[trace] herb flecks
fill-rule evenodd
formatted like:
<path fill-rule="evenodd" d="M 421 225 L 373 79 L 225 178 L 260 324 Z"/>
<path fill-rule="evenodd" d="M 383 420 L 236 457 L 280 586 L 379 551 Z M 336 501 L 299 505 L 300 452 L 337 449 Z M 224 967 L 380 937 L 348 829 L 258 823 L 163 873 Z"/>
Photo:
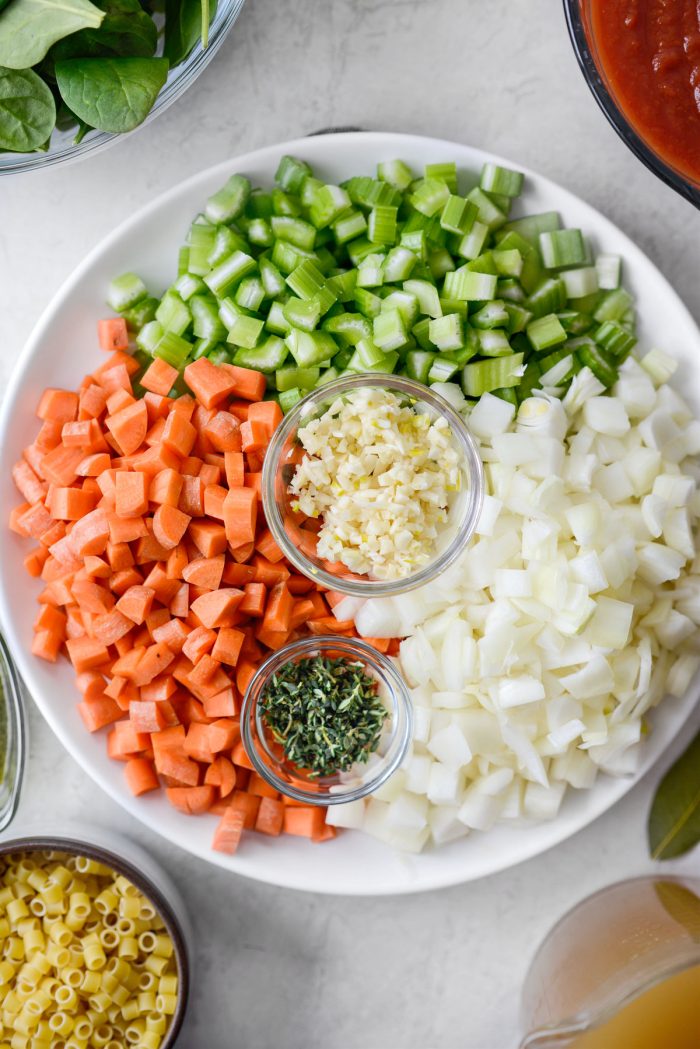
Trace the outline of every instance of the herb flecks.
<path fill-rule="evenodd" d="M 350 769 L 356 762 L 364 763 L 377 747 L 388 712 L 377 693 L 377 682 L 367 672 L 361 663 L 339 658 L 330 658 L 319 655 L 287 664 L 273 675 L 262 697 L 261 704 L 265 720 L 275 739 L 283 747 L 286 758 L 299 767 L 310 770 L 313 776 L 326 776 Z"/>

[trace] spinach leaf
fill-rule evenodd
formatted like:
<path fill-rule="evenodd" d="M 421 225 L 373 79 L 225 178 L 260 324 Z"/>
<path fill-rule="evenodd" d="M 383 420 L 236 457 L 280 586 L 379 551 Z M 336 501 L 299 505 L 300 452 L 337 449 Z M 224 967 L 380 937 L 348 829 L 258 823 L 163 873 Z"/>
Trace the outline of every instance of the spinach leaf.
<path fill-rule="evenodd" d="M 132 130 L 146 118 L 167 78 L 168 62 L 166 58 L 80 58 L 67 60 L 56 64 L 56 78 L 62 98 L 79 119 L 91 126 L 104 131 L 120 133 Z"/>
<path fill-rule="evenodd" d="M 74 32 L 89 27 L 99 27 L 104 18 L 104 13 L 88 0 L 14 0 L 0 16 L 0 65 L 19 70 L 28 68 L 40 62 L 54 43 Z"/>
<path fill-rule="evenodd" d="M 56 107 L 51 91 L 38 75 L 31 70 L 16 71 L 0 66 L 0 149 L 21 152 L 30 152 L 41 147 L 50 136 L 56 122 Z"/>
<path fill-rule="evenodd" d="M 170 60 L 171 66 L 177 65 L 186 59 L 202 37 L 204 0 L 166 0 L 165 13 L 164 55 Z M 216 0 L 209 0 L 209 24 L 216 14 Z"/>
<path fill-rule="evenodd" d="M 57 62 L 79 57 L 103 57 L 107 56 L 138 57 L 149 57 L 154 55 L 157 47 L 158 34 L 155 22 L 142 8 L 139 0 L 97 0 L 99 6 L 106 14 L 100 27 L 81 30 L 60 41 L 52 47 L 48 57 Z"/>
<path fill-rule="evenodd" d="M 649 815 L 648 826 L 648 837 L 652 859 L 668 859 L 676 857 L 688 851 L 700 842 L 700 733 L 666 774 L 657 789 Z"/>

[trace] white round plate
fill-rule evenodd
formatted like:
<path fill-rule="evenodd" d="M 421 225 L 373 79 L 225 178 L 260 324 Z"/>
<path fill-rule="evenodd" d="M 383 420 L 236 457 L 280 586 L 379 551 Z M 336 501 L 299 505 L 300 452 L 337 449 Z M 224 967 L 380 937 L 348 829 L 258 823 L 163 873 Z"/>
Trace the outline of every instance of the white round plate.
<path fill-rule="evenodd" d="M 497 828 L 417 856 L 399 854 L 368 836 L 351 831 L 320 847 L 296 838 L 271 839 L 250 833 L 233 858 L 210 849 L 216 818 L 183 816 L 161 796 L 132 797 L 125 784 L 121 765 L 107 757 L 104 733 L 88 735 L 75 708 L 77 697 L 72 670 L 65 661 L 54 666 L 31 656 L 30 645 L 40 583 L 28 580 L 21 563 L 27 546 L 3 524 L 0 530 L 0 616 L 4 632 L 30 693 L 59 739 L 96 782 L 137 819 L 186 850 L 235 873 L 290 888 L 337 894 L 393 894 L 432 889 L 482 877 L 541 853 L 584 827 L 620 799 L 658 758 L 678 732 L 692 709 L 692 698 L 666 701 L 654 715 L 654 730 L 645 744 L 638 776 L 624 780 L 601 777 L 591 791 L 569 793 L 556 821 L 523 829 Z M 126 270 L 137 270 L 155 292 L 170 284 L 188 225 L 207 197 L 234 172 L 244 172 L 256 185 L 270 186 L 280 157 L 287 152 L 306 159 L 323 179 L 335 183 L 357 173 L 373 174 L 378 161 L 401 157 L 419 172 L 426 162 L 456 161 L 464 182 L 476 180 L 484 161 L 522 167 L 476 149 L 445 141 L 399 134 L 345 133 L 303 139 L 255 151 L 202 172 L 157 199 L 114 231 L 85 260 L 64 285 L 37 324 L 11 380 L 0 421 L 0 498 L 4 519 L 17 498 L 9 472 L 37 431 L 36 404 L 45 386 L 75 388 L 100 358 L 95 336 L 97 320 L 107 312 L 104 303 L 108 280 Z M 590 206 L 543 177 L 527 171 L 526 190 L 516 209 L 519 214 L 558 209 L 566 225 L 582 228 L 597 248 L 624 256 L 625 282 L 637 298 L 642 346 L 665 346 L 681 361 L 679 384 L 695 407 L 700 409 L 700 332 L 675 292 L 646 256 L 623 233 Z"/>

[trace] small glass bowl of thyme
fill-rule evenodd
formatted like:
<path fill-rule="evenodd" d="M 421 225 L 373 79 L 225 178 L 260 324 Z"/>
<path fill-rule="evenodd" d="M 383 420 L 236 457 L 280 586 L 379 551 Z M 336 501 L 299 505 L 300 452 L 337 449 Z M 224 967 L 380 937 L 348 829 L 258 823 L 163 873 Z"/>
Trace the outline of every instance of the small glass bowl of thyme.
<path fill-rule="evenodd" d="M 259 668 L 246 691 L 241 718 L 242 739 L 249 757 L 257 772 L 278 791 L 300 802 L 326 806 L 355 801 L 377 790 L 401 764 L 411 739 L 411 703 L 407 688 L 392 661 L 359 639 L 327 635 L 300 639 L 276 651 Z"/>

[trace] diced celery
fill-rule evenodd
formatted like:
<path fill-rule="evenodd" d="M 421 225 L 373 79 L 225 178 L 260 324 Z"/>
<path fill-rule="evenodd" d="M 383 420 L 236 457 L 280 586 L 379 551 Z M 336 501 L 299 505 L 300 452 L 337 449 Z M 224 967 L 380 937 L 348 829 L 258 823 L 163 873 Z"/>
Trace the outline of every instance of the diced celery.
<path fill-rule="evenodd" d="M 541 352 L 566 341 L 567 335 L 556 314 L 551 313 L 534 319 L 526 327 L 527 336 L 532 346 L 536 351 Z"/>
<path fill-rule="evenodd" d="M 170 290 L 163 296 L 155 314 L 155 318 L 161 325 L 164 331 L 169 331 L 182 336 L 192 323 L 192 316 L 188 307 L 174 290 Z"/>
<path fill-rule="evenodd" d="M 624 359 L 637 343 L 636 337 L 626 328 L 614 321 L 605 321 L 593 334 L 593 338 L 597 344 L 618 360 Z"/>
<path fill-rule="evenodd" d="M 506 332 L 500 329 L 477 330 L 479 345 L 479 352 L 482 356 L 489 357 L 500 357 L 512 354 L 512 349 Z"/>
<path fill-rule="evenodd" d="M 427 178 L 414 182 L 414 190 L 409 199 L 410 203 L 415 210 L 428 217 L 435 215 L 443 209 L 450 196 L 450 188 L 442 179 Z"/>
<path fill-rule="evenodd" d="M 336 316 L 326 318 L 322 324 L 322 329 L 333 335 L 339 345 L 356 345 L 361 339 L 370 338 L 372 334 L 372 326 L 366 317 L 358 313 L 342 313 Z"/>
<path fill-rule="evenodd" d="M 257 266 L 255 259 L 242 251 L 236 251 L 203 277 L 205 283 L 218 298 L 222 298 L 231 290 L 246 276 L 255 270 Z"/>
<path fill-rule="evenodd" d="M 534 247 L 538 249 L 540 233 L 561 229 L 560 219 L 557 212 L 546 212 L 538 214 L 527 216 L 507 222 L 503 227 L 504 233 L 513 232 L 517 233 Z"/>
<path fill-rule="evenodd" d="M 153 297 L 148 297 L 141 300 L 133 306 L 122 311 L 122 316 L 126 322 L 127 326 L 130 331 L 140 331 L 143 326 L 155 318 L 155 313 L 159 304 L 159 300 Z"/>
<path fill-rule="evenodd" d="M 253 349 L 257 344 L 262 333 L 264 325 L 264 320 L 242 315 L 238 315 L 229 329 L 227 340 L 231 344 L 248 349 Z"/>
<path fill-rule="evenodd" d="M 179 370 L 183 368 L 187 359 L 193 351 L 193 344 L 172 331 L 165 331 L 153 351 L 153 355 L 164 360 Z"/>
<path fill-rule="evenodd" d="M 256 312 L 260 307 L 265 297 L 265 291 L 261 279 L 257 276 L 246 278 L 241 282 L 236 291 L 235 298 L 236 303 L 242 307 Z"/>
<path fill-rule="evenodd" d="M 522 191 L 524 177 L 522 173 L 502 167 L 491 162 L 487 162 L 483 166 L 480 179 L 480 188 L 488 193 L 498 194 L 508 197 L 518 197 Z"/>
<path fill-rule="evenodd" d="M 298 388 L 292 388 L 285 391 L 280 392 L 278 398 L 280 407 L 285 414 L 289 412 L 302 398 L 303 394 Z"/>
<path fill-rule="evenodd" d="M 469 301 L 483 301 L 491 299 L 494 295 L 496 290 L 497 279 L 495 275 L 469 270 L 463 266 L 458 269 L 446 274 L 444 285 L 445 294 L 453 298 Z"/>
<path fill-rule="evenodd" d="M 317 229 L 331 225 L 342 213 L 350 208 L 352 202 L 347 191 L 339 186 L 327 184 L 317 191 L 309 211 L 310 220 Z"/>
<path fill-rule="evenodd" d="M 108 286 L 107 301 L 113 310 L 120 313 L 134 306 L 147 296 L 148 292 L 145 284 L 139 276 L 131 272 L 127 272 L 112 280 Z"/>
<path fill-rule="evenodd" d="M 402 315 L 397 308 L 382 311 L 373 319 L 373 339 L 375 343 L 384 353 L 401 348 L 406 345 L 407 340 L 405 327 Z"/>
<path fill-rule="evenodd" d="M 429 321 L 429 339 L 440 351 L 448 351 L 458 349 L 464 344 L 462 321 L 458 313 L 452 313 Z"/>
<path fill-rule="evenodd" d="M 304 331 L 312 331 L 318 324 L 321 314 L 321 308 L 317 297 L 310 299 L 302 299 L 291 296 L 283 306 L 283 313 L 292 328 L 298 328 Z"/>
<path fill-rule="evenodd" d="M 416 297 L 419 305 L 420 313 L 428 316 L 434 318 L 442 316 L 442 309 L 437 289 L 433 284 L 426 280 L 411 279 L 403 281 L 403 289 Z"/>
<path fill-rule="evenodd" d="M 507 220 L 507 216 L 486 194 L 482 189 L 476 187 L 467 194 L 467 199 L 473 203 L 477 209 L 477 220 L 486 226 L 491 231 L 500 228 Z"/>
<path fill-rule="evenodd" d="M 509 320 L 509 314 L 505 304 L 502 300 L 494 299 L 486 304 L 470 316 L 470 322 L 475 328 L 485 329 L 502 328 L 508 326 Z"/>
<path fill-rule="evenodd" d="M 305 181 L 312 173 L 310 166 L 304 161 L 285 154 L 281 159 L 274 178 L 280 188 L 291 193 L 299 194 Z"/>
<path fill-rule="evenodd" d="M 332 230 L 338 243 L 343 244 L 367 232 L 368 224 L 364 214 L 359 210 L 355 209 L 351 209 L 340 215 L 331 226 Z"/>
<path fill-rule="evenodd" d="M 270 223 L 273 236 L 278 239 L 282 240 L 306 251 L 312 251 L 316 241 L 316 229 L 312 224 L 300 218 L 286 215 L 272 217 Z"/>
<path fill-rule="evenodd" d="M 152 355 L 164 333 L 164 330 L 158 321 L 152 320 L 145 324 L 136 337 L 136 343 L 139 348 Z"/>
<path fill-rule="evenodd" d="M 397 207 L 385 205 L 376 205 L 369 214 L 367 226 L 367 236 L 371 242 L 381 245 L 393 245 L 396 238 L 397 226 Z"/>
<path fill-rule="evenodd" d="M 392 161 L 380 162 L 377 166 L 377 177 L 382 181 L 387 183 L 399 192 L 403 192 L 408 189 L 414 179 L 413 174 L 408 166 L 401 160 L 390 160 Z"/>
<path fill-rule="evenodd" d="M 219 341 L 226 337 L 226 330 L 219 316 L 219 305 L 216 299 L 208 295 L 195 295 L 190 300 L 188 305 L 192 316 L 194 333 L 197 338 L 213 339 Z"/>
<path fill-rule="evenodd" d="M 235 365 L 261 371 L 268 374 L 276 371 L 281 368 L 288 356 L 288 350 L 283 339 L 273 335 L 268 337 L 259 347 L 251 349 L 242 347 L 236 350 L 233 359 Z"/>
<path fill-rule="evenodd" d="M 303 332 L 293 328 L 285 340 L 288 348 L 299 367 L 306 367 L 316 365 L 334 356 L 338 348 L 331 335 L 323 331 Z"/>
<path fill-rule="evenodd" d="M 518 353 L 505 357 L 501 357 L 467 364 L 462 373 L 462 385 L 465 395 L 469 397 L 480 397 L 484 393 L 499 389 L 518 386 L 523 373 L 523 355 Z"/>
<path fill-rule="evenodd" d="M 437 359 L 437 354 L 433 352 L 429 352 L 421 350 L 409 351 L 406 356 L 406 372 L 409 377 L 419 382 L 426 383 L 432 366 Z"/>
<path fill-rule="evenodd" d="M 230 222 L 243 212 L 251 191 L 251 185 L 248 179 L 241 175 L 233 174 L 221 189 L 207 200 L 205 208 L 206 217 L 212 222 L 217 223 Z"/>
<path fill-rule="evenodd" d="M 266 297 L 275 299 L 285 291 L 285 281 L 283 276 L 271 260 L 265 256 L 261 256 L 258 260 L 260 275 Z"/>

